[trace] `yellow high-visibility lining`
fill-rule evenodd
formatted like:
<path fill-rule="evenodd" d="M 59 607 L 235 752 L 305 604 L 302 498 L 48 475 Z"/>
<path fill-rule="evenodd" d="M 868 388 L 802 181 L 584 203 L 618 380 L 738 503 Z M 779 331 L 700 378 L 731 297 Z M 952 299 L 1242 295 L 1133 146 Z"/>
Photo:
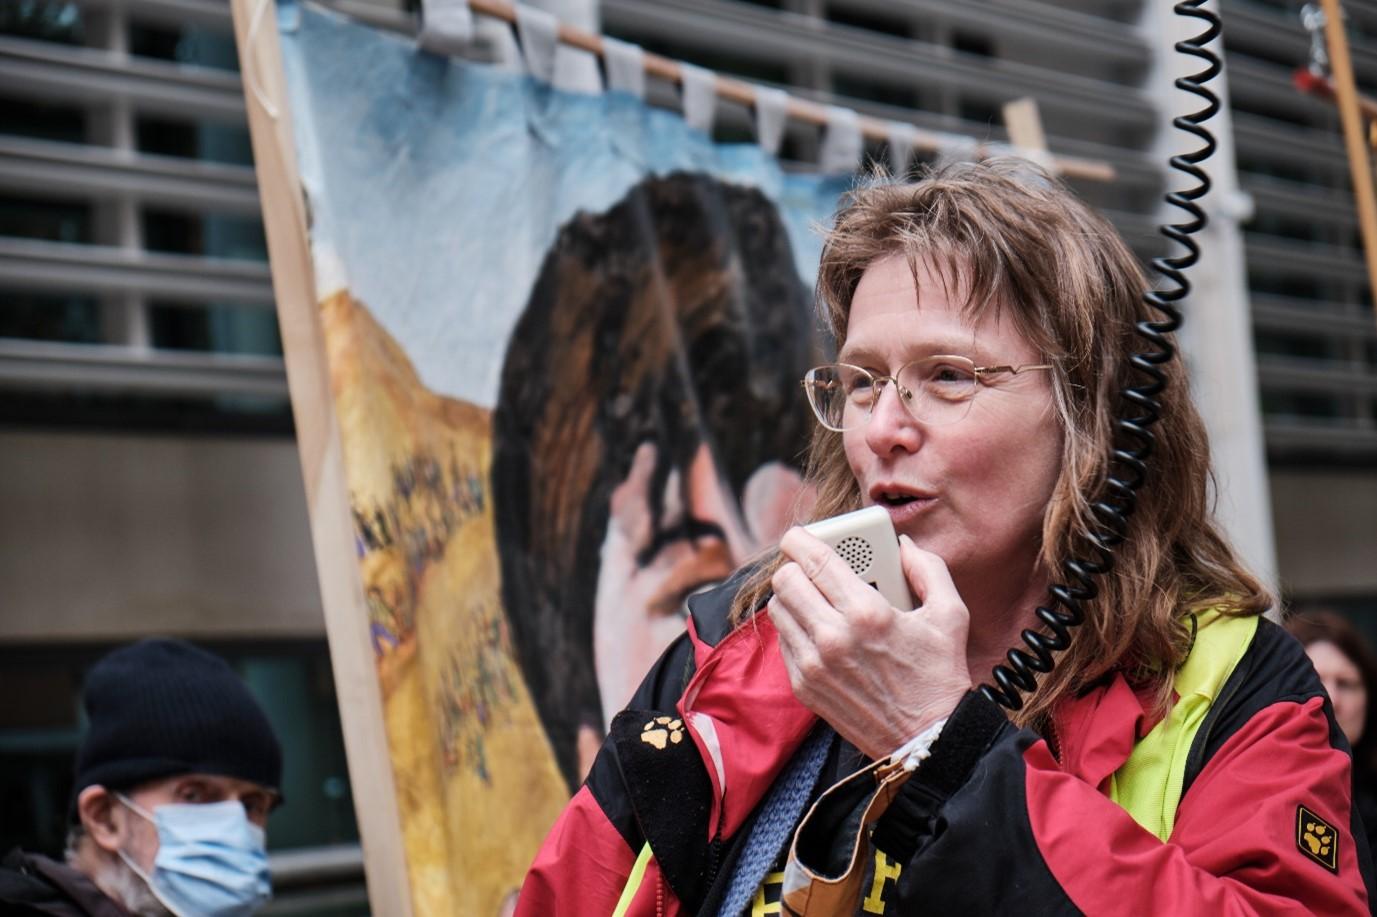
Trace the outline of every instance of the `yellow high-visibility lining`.
<path fill-rule="evenodd" d="M 652 856 L 651 846 L 646 842 L 642 848 L 634 864 L 619 900 L 613 912 L 611 917 L 624 917 L 630 906 L 644 878 L 645 871 Z"/>
<path fill-rule="evenodd" d="M 1128 759 L 1110 778 L 1109 796 L 1132 816 L 1139 824 L 1165 842 L 1171 835 L 1183 789 L 1184 773 L 1191 746 L 1213 702 L 1253 639 L 1258 625 L 1256 616 L 1237 617 L 1221 615 L 1216 608 L 1197 613 L 1197 635 L 1189 656 L 1176 675 L 1173 686 L 1179 698 L 1169 714 L 1135 745 Z"/>

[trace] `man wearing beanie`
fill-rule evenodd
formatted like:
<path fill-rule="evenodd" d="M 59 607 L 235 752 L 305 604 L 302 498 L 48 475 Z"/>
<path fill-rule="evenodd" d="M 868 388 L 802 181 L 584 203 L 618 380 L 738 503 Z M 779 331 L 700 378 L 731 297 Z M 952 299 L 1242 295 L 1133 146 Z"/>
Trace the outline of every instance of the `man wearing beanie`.
<path fill-rule="evenodd" d="M 91 668 L 83 693 L 89 728 L 78 753 L 65 864 L 16 850 L 0 862 L 0 914 L 87 915 L 94 917 L 248 917 L 271 897 L 263 833 L 269 813 L 280 801 L 281 750 L 270 723 L 242 681 L 223 660 L 182 640 L 150 639 L 114 651 Z"/>

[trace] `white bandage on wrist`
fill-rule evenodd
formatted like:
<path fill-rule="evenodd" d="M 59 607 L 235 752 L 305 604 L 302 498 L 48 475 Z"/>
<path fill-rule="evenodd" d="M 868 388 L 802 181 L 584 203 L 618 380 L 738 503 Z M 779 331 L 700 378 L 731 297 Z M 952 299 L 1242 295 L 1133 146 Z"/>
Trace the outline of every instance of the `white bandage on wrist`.
<path fill-rule="evenodd" d="M 920 763 L 930 756 L 932 746 L 936 741 L 948 719 L 944 717 L 933 724 L 906 743 L 890 756 L 890 762 L 900 763 L 905 771 L 911 772 L 917 769 Z"/>

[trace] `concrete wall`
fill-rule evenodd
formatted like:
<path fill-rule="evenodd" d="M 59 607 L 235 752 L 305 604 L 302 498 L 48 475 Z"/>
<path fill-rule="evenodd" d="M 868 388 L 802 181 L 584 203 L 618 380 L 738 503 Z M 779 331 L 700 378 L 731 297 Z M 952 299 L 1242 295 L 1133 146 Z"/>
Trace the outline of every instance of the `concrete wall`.
<path fill-rule="evenodd" d="M 1304 471 L 1276 470 L 1269 475 L 1281 587 L 1294 599 L 1368 597 L 1377 602 L 1377 474 L 1372 471 Z"/>
<path fill-rule="evenodd" d="M 0 640 L 89 640 L 159 633 L 193 637 L 248 637 L 324 636 L 324 626 L 295 443 L 289 439 L 184 437 L 0 432 Z"/>

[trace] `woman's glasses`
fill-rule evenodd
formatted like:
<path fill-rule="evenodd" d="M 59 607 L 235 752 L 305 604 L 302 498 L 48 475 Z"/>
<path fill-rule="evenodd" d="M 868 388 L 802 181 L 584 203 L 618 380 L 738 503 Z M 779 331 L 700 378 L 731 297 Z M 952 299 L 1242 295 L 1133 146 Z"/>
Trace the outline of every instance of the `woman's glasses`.
<path fill-rule="evenodd" d="M 858 428 L 867 422 L 886 384 L 892 383 L 903 405 L 913 417 L 931 425 L 953 424 L 966 416 L 981 384 L 993 376 L 1053 369 L 1051 364 L 1013 366 L 1007 365 L 979 367 L 967 358 L 953 355 L 934 355 L 906 364 L 893 375 L 880 375 L 858 366 L 844 363 L 827 364 L 808 370 L 802 382 L 809 402 L 819 422 L 830 431 L 842 432 Z"/>

